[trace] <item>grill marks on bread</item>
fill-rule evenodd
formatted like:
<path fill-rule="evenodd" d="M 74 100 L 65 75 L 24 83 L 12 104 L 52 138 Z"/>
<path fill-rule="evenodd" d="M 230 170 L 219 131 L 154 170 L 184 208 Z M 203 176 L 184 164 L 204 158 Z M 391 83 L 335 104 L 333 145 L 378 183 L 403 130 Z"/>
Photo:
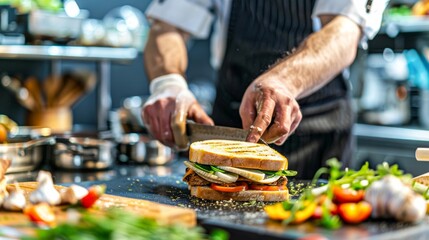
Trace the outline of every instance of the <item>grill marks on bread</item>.
<path fill-rule="evenodd" d="M 287 159 L 282 155 L 267 145 L 240 141 L 224 140 L 207 140 L 205 141 L 195 142 L 190 145 L 190 161 L 202 164 L 221 166 L 230 166 L 234 167 L 254 169 L 275 171 L 285 169 L 287 168 Z"/>

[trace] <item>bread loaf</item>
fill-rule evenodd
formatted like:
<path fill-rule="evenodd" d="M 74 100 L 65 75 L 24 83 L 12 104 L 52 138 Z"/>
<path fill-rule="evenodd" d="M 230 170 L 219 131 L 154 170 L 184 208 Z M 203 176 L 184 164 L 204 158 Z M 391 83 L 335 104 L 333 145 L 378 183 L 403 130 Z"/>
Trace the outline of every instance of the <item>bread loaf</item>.
<path fill-rule="evenodd" d="M 240 141 L 226 140 L 207 140 L 192 143 L 189 152 L 189 158 L 191 162 L 195 162 L 201 164 L 220 166 L 228 166 L 240 168 L 257 169 L 261 170 L 274 171 L 282 170 L 288 167 L 288 159 L 267 145 Z"/>

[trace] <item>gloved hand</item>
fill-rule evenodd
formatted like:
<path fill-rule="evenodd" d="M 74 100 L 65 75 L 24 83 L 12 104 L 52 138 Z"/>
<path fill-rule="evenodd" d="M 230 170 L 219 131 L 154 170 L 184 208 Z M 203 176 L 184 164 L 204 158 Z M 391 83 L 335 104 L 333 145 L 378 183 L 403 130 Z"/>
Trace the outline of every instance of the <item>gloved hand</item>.
<path fill-rule="evenodd" d="M 295 130 L 302 119 L 302 115 L 297 102 L 293 91 L 287 87 L 285 83 L 275 78 L 261 76 L 252 83 L 247 89 L 243 97 L 240 107 L 240 116 L 242 120 L 243 129 L 251 129 L 246 141 L 257 142 L 261 137 L 268 143 L 274 143 L 281 146 L 286 140 Z"/>
<path fill-rule="evenodd" d="M 150 133 L 158 140 L 167 146 L 174 147 L 180 150 L 187 149 L 188 145 L 188 141 L 186 137 L 186 120 L 191 119 L 198 123 L 214 125 L 213 121 L 204 111 L 192 93 L 188 88 L 186 81 L 180 74 L 170 74 L 153 79 L 150 85 L 150 89 L 151 95 L 144 104 L 142 113 L 144 122 Z"/>

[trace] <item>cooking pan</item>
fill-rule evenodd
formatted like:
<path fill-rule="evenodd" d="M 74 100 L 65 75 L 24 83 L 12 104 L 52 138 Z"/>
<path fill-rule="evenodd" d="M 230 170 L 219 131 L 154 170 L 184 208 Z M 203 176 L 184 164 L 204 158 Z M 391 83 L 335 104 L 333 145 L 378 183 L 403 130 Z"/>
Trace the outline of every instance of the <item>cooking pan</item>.
<path fill-rule="evenodd" d="M 37 169 L 42 165 L 44 157 L 44 153 L 45 147 L 54 144 L 55 140 L 53 137 L 45 137 L 47 138 L 42 138 L 30 140 L 26 139 L 22 142 L 19 142 L 23 139 L 16 139 L 16 141 L 9 142 L 5 144 L 0 144 L 0 159 L 6 159 L 11 160 L 11 166 L 8 168 L 7 173 L 11 173 L 27 171 L 31 171 Z"/>
<path fill-rule="evenodd" d="M 112 141 L 86 137 L 81 137 L 59 138 L 57 136 L 55 145 L 52 147 L 50 155 L 50 161 L 53 167 L 71 170 L 100 170 L 112 167 L 116 154 L 116 150 L 115 145 Z"/>
<path fill-rule="evenodd" d="M 139 163 L 151 165 L 163 165 L 168 163 L 173 160 L 175 155 L 172 149 L 162 144 L 158 141 L 151 138 L 147 135 L 134 133 L 124 134 L 121 141 L 118 144 L 118 150 L 117 161 L 120 163 Z"/>

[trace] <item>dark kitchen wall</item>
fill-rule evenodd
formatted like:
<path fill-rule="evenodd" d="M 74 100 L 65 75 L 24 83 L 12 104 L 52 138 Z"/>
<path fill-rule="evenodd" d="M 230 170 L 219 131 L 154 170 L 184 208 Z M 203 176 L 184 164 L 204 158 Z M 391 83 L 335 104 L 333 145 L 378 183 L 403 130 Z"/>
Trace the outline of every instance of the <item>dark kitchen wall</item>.
<path fill-rule="evenodd" d="M 139 96 L 148 94 L 147 80 L 144 72 L 142 54 L 141 51 L 135 60 L 125 64 L 113 63 L 111 69 L 111 84 L 112 110 L 119 108 L 126 97 L 133 96 Z M 206 81 L 213 82 L 214 77 L 214 73 L 209 63 L 209 40 L 193 40 L 189 45 L 189 67 L 187 75 L 189 81 Z M 128 5 L 135 7 L 143 12 L 149 4 L 150 0 L 123 0 L 119 1 L 91 0 L 77 0 L 80 7 L 89 10 L 90 14 L 90 18 L 102 19 L 108 12 L 117 7 Z M 42 61 L 0 60 L 0 72 L 5 71 L 13 73 L 19 73 L 25 76 L 30 75 L 34 75 L 42 79 L 50 72 L 50 65 L 49 61 Z M 96 126 L 96 95 L 97 89 L 96 89 L 73 106 L 73 110 L 74 124 L 82 125 L 91 128 Z M 6 114 L 14 118 L 22 125 L 26 111 L 19 105 L 11 94 L 5 90 L 0 88 L 0 113 Z M 96 64 L 92 62 L 61 61 L 62 70 L 64 71 L 83 68 L 96 71 Z"/>

